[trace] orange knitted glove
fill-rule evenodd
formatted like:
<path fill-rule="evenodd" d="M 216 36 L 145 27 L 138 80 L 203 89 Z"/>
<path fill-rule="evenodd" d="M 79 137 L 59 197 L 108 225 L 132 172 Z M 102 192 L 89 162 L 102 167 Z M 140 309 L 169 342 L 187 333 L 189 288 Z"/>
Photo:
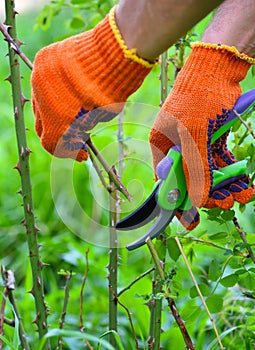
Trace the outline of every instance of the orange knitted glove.
<path fill-rule="evenodd" d="M 188 59 L 178 76 L 172 89 L 153 125 L 150 135 L 150 141 L 152 149 L 154 168 L 173 145 L 180 145 L 182 150 L 184 171 L 187 182 L 188 193 L 194 205 L 198 207 L 204 207 L 208 202 L 209 198 L 216 194 L 212 191 L 213 172 L 214 167 L 222 167 L 224 157 L 219 157 L 219 152 L 211 147 L 211 137 L 219 123 L 223 109 L 231 109 L 241 92 L 240 81 L 244 79 L 250 66 L 254 64 L 255 60 L 244 54 L 241 54 L 233 47 L 202 43 L 195 43 Z M 224 207 L 234 204 L 232 196 L 229 203 L 229 198 L 225 198 Z M 221 146 L 225 156 L 227 152 L 224 139 Z M 221 204 L 210 198 L 218 207 Z M 246 201 L 250 199 L 251 191 L 249 191 Z M 220 197 L 216 198 L 220 203 Z"/>
<path fill-rule="evenodd" d="M 87 132 L 93 128 L 98 122 L 110 120 L 120 112 L 126 99 L 138 89 L 154 64 L 140 58 L 136 54 L 135 49 L 129 50 L 123 40 L 115 22 L 115 8 L 113 8 L 108 16 L 92 30 L 69 38 L 61 42 L 55 43 L 40 50 L 36 56 L 32 76 L 32 94 L 33 108 L 36 120 L 36 131 L 44 148 L 51 153 L 59 157 L 68 157 L 82 161 L 88 158 L 86 142 L 89 136 Z"/>

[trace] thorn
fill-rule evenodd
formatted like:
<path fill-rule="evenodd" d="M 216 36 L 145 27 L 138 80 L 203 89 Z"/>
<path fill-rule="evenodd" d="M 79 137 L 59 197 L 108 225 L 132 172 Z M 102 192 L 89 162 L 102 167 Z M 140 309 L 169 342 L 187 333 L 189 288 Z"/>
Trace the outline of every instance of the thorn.
<path fill-rule="evenodd" d="M 31 206 L 30 203 L 27 203 L 27 204 L 26 208 L 28 213 L 31 214 L 32 212 Z"/>
<path fill-rule="evenodd" d="M 38 325 L 38 321 L 40 317 L 40 313 L 38 312 L 37 316 L 33 322 L 31 323 L 34 324 Z"/>
<path fill-rule="evenodd" d="M 33 288 L 26 293 L 28 293 L 32 295 L 32 296 L 36 295 L 34 293 L 34 288 Z"/>
<path fill-rule="evenodd" d="M 42 262 L 40 262 L 40 267 L 42 268 L 50 266 L 50 264 Z"/>
<path fill-rule="evenodd" d="M 8 76 L 8 77 L 3 80 L 7 81 L 11 83 L 11 75 Z"/>
<path fill-rule="evenodd" d="M 13 19 L 18 13 L 19 15 L 18 10 L 17 12 L 14 8 L 13 11 Z"/>
<path fill-rule="evenodd" d="M 34 232 L 36 233 L 41 230 L 35 225 L 34 226 Z"/>
<path fill-rule="evenodd" d="M 19 107 L 15 106 L 14 113 L 15 119 L 18 120 L 19 116 L 18 108 Z"/>
<path fill-rule="evenodd" d="M 27 99 L 21 92 L 21 101 L 22 109 L 24 107 L 25 103 L 29 101 L 28 97 Z"/>
<path fill-rule="evenodd" d="M 25 218 L 21 220 L 21 224 L 26 227 L 27 224 Z"/>
<path fill-rule="evenodd" d="M 38 290 L 41 290 L 41 281 L 39 276 L 37 276 L 37 286 Z"/>
<path fill-rule="evenodd" d="M 17 165 L 12 168 L 18 170 L 18 171 L 21 176 L 21 171 L 20 162 L 18 161 Z"/>
<path fill-rule="evenodd" d="M 27 155 L 29 156 L 31 152 L 32 154 L 32 152 L 27 146 L 25 150 Z"/>
<path fill-rule="evenodd" d="M 6 25 L 5 23 L 1 26 L 3 26 L 5 31 L 8 32 L 11 27 L 10 25 Z"/>
<path fill-rule="evenodd" d="M 20 48 L 23 44 L 24 46 L 24 42 L 23 42 L 18 39 L 17 42 L 17 44 Z"/>
<path fill-rule="evenodd" d="M 22 159 L 25 160 L 25 153 L 23 145 L 21 148 L 21 153 L 20 154 Z"/>
<path fill-rule="evenodd" d="M 22 195 L 22 193 L 23 195 L 22 190 L 18 190 L 20 191 L 17 191 L 17 195 L 18 194 Z"/>

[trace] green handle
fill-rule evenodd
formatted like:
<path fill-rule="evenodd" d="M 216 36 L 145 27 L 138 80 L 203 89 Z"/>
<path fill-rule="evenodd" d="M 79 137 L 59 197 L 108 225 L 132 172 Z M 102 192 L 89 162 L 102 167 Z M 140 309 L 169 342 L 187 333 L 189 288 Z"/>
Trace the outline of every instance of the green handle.
<path fill-rule="evenodd" d="M 177 208 L 188 210 L 192 207 L 192 203 L 187 195 L 186 188 L 186 181 L 182 165 L 182 154 L 172 148 L 168 151 L 167 157 L 170 157 L 173 161 L 172 165 L 171 170 L 165 180 L 162 181 L 159 189 L 158 196 L 158 202 L 163 209 L 169 210 L 173 210 Z M 246 173 L 247 164 L 247 160 L 243 160 L 232 164 L 218 170 L 213 170 L 213 187 L 214 187 L 225 181 L 230 180 L 234 177 L 240 176 Z"/>

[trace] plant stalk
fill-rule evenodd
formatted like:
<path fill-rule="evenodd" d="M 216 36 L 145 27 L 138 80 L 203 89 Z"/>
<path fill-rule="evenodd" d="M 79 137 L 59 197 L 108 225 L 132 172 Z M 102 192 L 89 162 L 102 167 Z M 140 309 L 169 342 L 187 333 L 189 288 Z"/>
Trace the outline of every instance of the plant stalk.
<path fill-rule="evenodd" d="M 20 69 L 18 55 L 15 50 L 13 50 L 9 42 L 9 59 L 11 74 L 10 78 L 12 89 L 14 115 L 17 143 L 18 147 L 19 161 L 16 167 L 19 171 L 21 177 L 22 195 L 25 219 L 24 219 L 23 223 L 26 228 L 30 262 L 32 271 L 33 287 L 31 292 L 34 296 L 35 300 L 36 314 L 35 322 L 38 327 L 39 338 L 42 338 L 46 334 L 48 329 L 47 322 L 47 312 L 44 300 L 44 295 L 42 273 L 42 265 L 40 258 L 37 237 L 38 228 L 36 227 L 33 206 L 31 180 L 30 175 L 29 156 L 31 152 L 27 145 L 25 124 L 23 111 L 26 100 L 23 95 L 21 89 L 21 82 Z M 9 31 L 10 35 L 17 44 L 17 39 L 15 17 L 16 13 L 13 0 L 5 0 L 6 20 L 6 25 L 10 26 Z M 49 342 L 45 345 L 49 348 Z"/>
<path fill-rule="evenodd" d="M 150 323 L 148 343 L 148 347 L 151 349 L 156 350 L 160 349 L 161 323 L 162 298 L 154 298 L 149 302 L 150 314 Z M 168 59 L 167 61 L 168 54 L 166 50 L 161 56 L 161 72 L 160 76 L 161 88 L 161 100 L 160 105 L 162 106 L 168 94 Z M 152 294 L 155 296 L 162 291 L 162 279 L 158 274 L 158 269 L 156 268 L 154 272 L 152 283 Z"/>
<path fill-rule="evenodd" d="M 165 291 L 165 297 L 168 303 L 168 305 L 175 320 L 180 330 L 186 345 L 187 350 L 195 350 L 195 348 L 190 337 L 184 322 L 181 317 L 175 304 L 175 301 L 168 295 L 171 295 L 171 291 L 169 287 L 167 287 Z M 163 284 L 165 280 L 165 274 L 161 264 L 161 262 L 158 255 L 154 245 L 152 242 L 150 238 L 147 238 L 146 242 L 151 254 L 162 283 Z"/>
<path fill-rule="evenodd" d="M 110 246 L 109 255 L 109 263 L 108 267 L 109 275 L 108 273 L 109 289 L 109 322 L 109 330 L 112 331 L 112 330 L 117 332 L 117 303 L 118 305 L 117 296 L 117 290 L 118 268 L 118 241 L 117 232 L 115 228 L 118 218 L 116 207 L 117 197 L 117 192 L 115 189 L 109 196 L 109 223 L 110 221 L 109 228 L 109 248 Z M 111 331 L 109 334 L 109 342 L 114 348 L 118 347 L 113 333 Z"/>

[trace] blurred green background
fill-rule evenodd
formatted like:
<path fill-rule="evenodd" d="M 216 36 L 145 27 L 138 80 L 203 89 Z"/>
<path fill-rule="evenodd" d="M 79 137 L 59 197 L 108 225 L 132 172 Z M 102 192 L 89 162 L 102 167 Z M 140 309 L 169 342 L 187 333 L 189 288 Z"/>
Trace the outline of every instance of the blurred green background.
<path fill-rule="evenodd" d="M 65 279 L 62 271 L 73 271 L 66 325 L 67 329 L 79 330 L 79 295 L 85 267 L 85 251 L 89 249 L 89 272 L 84 295 L 84 327 L 86 332 L 99 336 L 108 330 L 108 282 L 107 278 L 108 250 L 107 246 L 108 234 L 109 199 L 89 161 L 85 164 L 75 164 L 68 160 L 53 159 L 42 147 L 34 129 L 34 118 L 30 102 L 25 104 L 25 115 L 28 144 L 32 151 L 30 158 L 35 213 L 40 230 L 38 239 L 41 245 L 41 259 L 50 266 L 43 269 L 46 299 L 50 311 L 49 322 L 52 328 L 57 327 L 63 303 Z M 188 235 L 176 220 L 167 233 L 173 236 L 179 234 L 194 273 L 215 318 L 220 334 L 224 335 L 223 342 L 227 349 L 252 349 L 255 342 L 254 329 L 254 298 L 245 297 L 244 292 L 255 293 L 254 266 L 251 260 L 242 254 L 245 248 L 231 220 L 235 214 L 247 235 L 250 245 L 255 243 L 254 232 L 255 222 L 253 201 L 244 208 L 235 207 L 235 212 L 221 213 L 214 211 L 207 213 L 201 210 L 201 225 Z M 21 223 L 23 216 L 20 197 L 17 193 L 20 189 L 20 178 L 18 172 L 12 168 L 17 164 L 17 154 L 10 83 L 5 80 L 9 73 L 6 41 L 0 40 L 0 73 L 1 146 L 0 151 L 0 261 L 7 268 L 15 271 L 16 283 L 15 295 L 29 337 L 36 350 L 36 327 L 31 323 L 35 317 L 33 297 L 26 292 L 31 289 L 31 274 L 24 228 Z M 130 204 L 123 200 L 121 205 L 122 215 L 132 210 L 147 197 L 153 187 L 153 173 L 149 146 L 147 142 L 149 130 L 160 105 L 160 68 L 156 67 L 142 86 L 131 98 L 124 111 L 124 151 L 126 158 L 123 181 L 133 195 L 134 201 Z M 103 1 L 99 12 L 96 1 L 91 1 L 83 8 L 66 6 L 58 7 L 52 5 L 41 14 L 41 9 L 23 10 L 17 18 L 17 28 L 19 39 L 24 42 L 23 51 L 32 60 L 39 49 L 59 39 L 93 27 L 111 7 L 111 2 Z M 167 253 L 166 271 L 174 276 L 170 284 L 181 314 L 196 344 L 196 349 L 208 349 L 215 337 L 207 315 L 194 291 L 194 285 L 181 257 L 176 258 L 172 253 Z M 145 350 L 149 324 L 149 310 L 146 304 L 151 293 L 151 274 L 141 280 L 121 296 L 121 301 L 130 309 L 140 348 Z M 147 247 L 129 253 L 124 247 L 120 249 L 119 291 L 135 278 L 153 266 Z M 93 140 L 111 166 L 118 161 L 118 121 L 114 120 L 108 124 L 99 126 L 94 130 Z M 163 306 L 162 343 L 163 349 L 185 348 L 182 338 L 164 302 Z M 119 329 L 124 346 L 128 349 L 136 349 L 126 313 L 119 309 Z M 242 159 L 243 153 L 254 141 L 248 136 L 240 147 L 235 146 L 244 132 L 241 126 L 231 138 L 230 147 L 237 149 Z M 30 99 L 31 95 L 30 77 L 31 71 L 21 61 L 22 87 L 25 96 Z M 80 340 L 65 337 L 65 349 L 86 349 Z M 195 28 L 196 36 L 191 40 L 198 40 L 211 17 L 211 14 Z M 242 84 L 244 92 L 255 86 L 251 72 Z M 139 232 L 132 236 L 122 233 L 120 239 L 122 246 L 134 239 Z M 173 66 L 169 63 L 169 90 L 173 82 Z M 6 335 L 12 340 L 13 332 L 11 328 L 6 327 Z M 233 276 L 231 281 L 220 282 L 222 277 Z M 176 251 L 173 240 L 169 240 L 169 247 Z M 174 55 L 176 48 L 171 48 L 168 55 Z M 15 8 L 19 11 L 18 0 Z M 9 318 L 12 310 L 9 305 Z M 255 124 L 250 116 L 249 122 Z M 74 211 L 77 205 L 80 211 Z"/>

